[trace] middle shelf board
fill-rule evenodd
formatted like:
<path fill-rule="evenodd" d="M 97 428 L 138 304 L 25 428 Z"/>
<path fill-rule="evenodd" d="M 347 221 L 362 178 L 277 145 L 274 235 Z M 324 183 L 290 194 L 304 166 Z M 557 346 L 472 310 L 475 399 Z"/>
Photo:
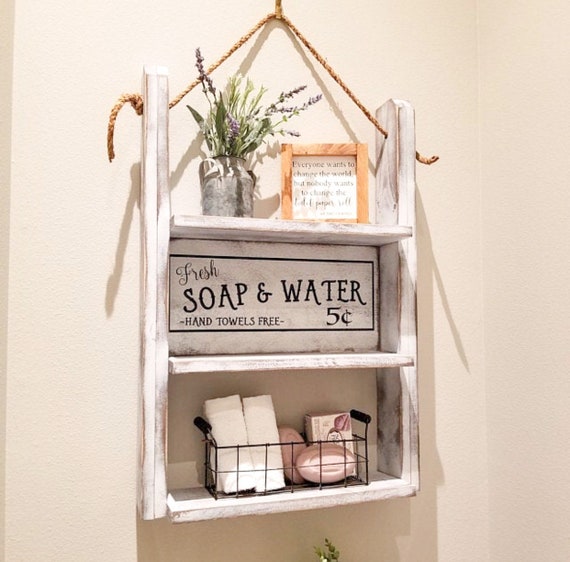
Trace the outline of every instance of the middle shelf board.
<path fill-rule="evenodd" d="M 169 358 L 169 373 L 173 375 L 191 373 L 224 372 L 242 372 L 288 370 L 337 369 L 355 369 L 399 367 L 412 366 L 414 362 L 412 357 L 395 353 L 375 352 L 367 352 L 365 353 L 309 353 L 287 354 L 262 354 L 223 355 L 179 356 Z"/>
<path fill-rule="evenodd" d="M 272 242 L 288 242 L 320 244 L 379 246 L 403 240 L 412 237 L 412 226 L 381 226 L 374 224 L 361 224 L 291 221 L 271 219 L 175 215 L 171 219 L 170 233 L 172 238 L 181 238 L 211 240 L 228 240 Z"/>

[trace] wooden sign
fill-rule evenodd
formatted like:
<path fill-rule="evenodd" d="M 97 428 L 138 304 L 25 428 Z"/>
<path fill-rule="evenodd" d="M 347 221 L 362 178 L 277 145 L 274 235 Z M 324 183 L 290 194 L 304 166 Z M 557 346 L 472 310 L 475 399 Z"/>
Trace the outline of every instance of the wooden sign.
<path fill-rule="evenodd" d="M 366 144 L 316 144 L 308 145 L 282 144 L 282 219 L 368 223 L 368 153 Z"/>
<path fill-rule="evenodd" d="M 378 350 L 378 289 L 375 284 L 378 266 L 377 253 L 374 248 L 364 247 L 219 241 L 176 240 L 171 243 L 169 262 L 169 341 L 172 355 L 236 353 L 371 350 Z"/>

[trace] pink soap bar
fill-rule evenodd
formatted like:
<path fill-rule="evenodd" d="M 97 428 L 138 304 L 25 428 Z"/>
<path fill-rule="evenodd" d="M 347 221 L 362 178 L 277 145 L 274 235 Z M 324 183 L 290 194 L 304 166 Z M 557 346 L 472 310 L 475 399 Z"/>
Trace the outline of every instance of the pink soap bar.
<path fill-rule="evenodd" d="M 356 466 L 356 460 L 354 454 L 347 449 L 334 443 L 324 442 L 320 444 L 316 444 L 309 446 L 298 455 L 296 461 L 296 467 L 298 472 L 305 480 L 316 483 L 324 483 L 322 484 L 337 482 L 354 473 Z"/>
<path fill-rule="evenodd" d="M 285 477 L 291 482 L 295 484 L 299 484 L 304 482 L 303 478 L 295 468 L 296 460 L 299 454 L 306 448 L 306 444 L 302 436 L 294 429 L 290 427 L 279 427 L 278 429 L 283 461 L 283 468 Z"/>

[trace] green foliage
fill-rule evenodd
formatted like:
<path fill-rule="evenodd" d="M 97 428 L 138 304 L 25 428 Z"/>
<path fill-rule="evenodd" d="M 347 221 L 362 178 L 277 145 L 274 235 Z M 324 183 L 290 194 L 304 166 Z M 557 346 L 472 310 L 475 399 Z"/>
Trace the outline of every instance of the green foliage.
<path fill-rule="evenodd" d="M 238 75 L 230 77 L 224 90 L 220 91 L 215 88 L 211 78 L 204 69 L 202 56 L 198 48 L 196 54 L 197 66 L 204 94 L 209 104 L 209 109 L 205 117 L 194 108 L 187 106 L 204 136 L 205 141 L 211 156 L 233 156 L 242 158 L 257 149 L 268 137 L 276 134 L 298 136 L 297 132 L 283 129 L 282 125 L 292 117 L 298 115 L 321 99 L 321 95 L 308 99 L 302 106 L 287 106 L 286 101 L 305 89 L 305 85 L 280 95 L 277 101 L 264 108 L 261 104 L 262 98 L 267 91 L 263 86 L 256 90 L 251 80 Z"/>
<path fill-rule="evenodd" d="M 325 538 L 325 550 L 319 547 L 315 547 L 315 553 L 319 558 L 319 562 L 331 562 L 338 561 L 340 553 L 332 543 L 329 539 Z"/>

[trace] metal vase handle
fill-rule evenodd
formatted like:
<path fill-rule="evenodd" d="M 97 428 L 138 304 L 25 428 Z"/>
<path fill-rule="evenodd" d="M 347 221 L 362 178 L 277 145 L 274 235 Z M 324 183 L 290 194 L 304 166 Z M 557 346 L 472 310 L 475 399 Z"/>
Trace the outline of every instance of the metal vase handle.
<path fill-rule="evenodd" d="M 199 168 L 199 175 L 200 183 L 203 184 L 205 176 L 213 169 L 216 168 L 221 175 L 223 172 L 223 167 L 218 160 L 213 158 L 209 157 L 201 161 Z"/>

